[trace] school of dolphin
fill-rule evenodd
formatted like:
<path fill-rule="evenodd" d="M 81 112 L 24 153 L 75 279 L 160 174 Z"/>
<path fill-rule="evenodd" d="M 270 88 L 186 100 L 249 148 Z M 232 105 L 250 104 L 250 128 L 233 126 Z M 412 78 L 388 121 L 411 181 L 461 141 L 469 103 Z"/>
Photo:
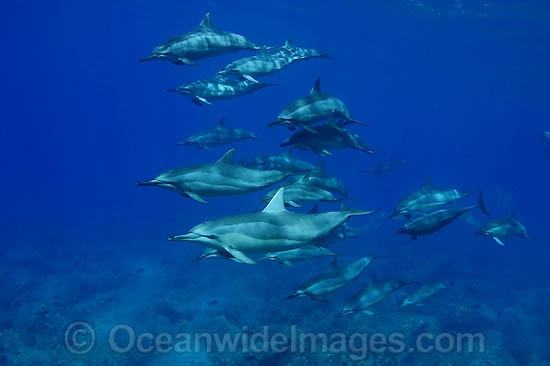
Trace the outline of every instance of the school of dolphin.
<path fill-rule="evenodd" d="M 261 261 L 275 261 L 290 267 L 297 261 L 338 255 L 327 247 L 337 241 L 358 236 L 358 232 L 347 225 L 349 217 L 368 215 L 375 211 L 352 209 L 342 202 L 340 211 L 319 212 L 317 203 L 342 201 L 351 198 L 345 184 L 325 171 L 324 160 L 317 166 L 295 157 L 290 150 L 278 155 L 259 156 L 234 162 L 236 149 L 232 148 L 215 162 L 172 169 L 137 185 L 161 187 L 175 192 L 184 197 L 206 204 L 206 198 L 251 193 L 279 184 L 268 192 L 259 202 L 268 202 L 263 210 L 213 219 L 197 225 L 184 234 L 170 236 L 170 241 L 188 241 L 205 247 L 203 254 L 192 261 L 209 258 L 221 258 L 247 264 L 255 264 Z M 240 50 L 255 50 L 258 54 L 231 62 L 209 79 L 192 82 L 169 90 L 188 97 L 198 106 L 245 95 L 274 84 L 264 83 L 257 78 L 280 71 L 296 62 L 316 58 L 331 58 L 318 50 L 296 47 L 287 41 L 280 48 L 257 45 L 241 35 L 213 28 L 209 12 L 197 28 L 172 38 L 152 51 L 151 55 L 139 61 L 164 60 L 179 65 L 197 66 L 197 60 Z M 354 118 L 343 101 L 322 90 L 318 78 L 308 94 L 286 105 L 268 126 L 283 126 L 295 132 L 279 146 L 311 151 L 321 156 L 331 156 L 335 150 L 348 148 L 375 153 L 357 134 L 345 128 L 348 124 L 369 125 Z M 471 194 L 475 191 L 433 187 L 429 177 L 423 187 L 399 201 L 390 217 L 402 216 L 408 220 L 396 233 L 409 235 L 413 240 L 440 230 L 464 214 L 477 208 L 489 217 L 481 191 L 475 205 L 455 208 L 447 206 Z M 335 260 L 327 271 L 307 281 L 286 299 L 301 297 L 325 301 L 327 295 L 342 288 L 360 276 L 377 256 L 369 255 L 344 266 L 338 266 Z M 336 316 L 354 313 L 373 314 L 371 307 L 412 282 L 401 280 L 378 280 L 374 273 L 367 287 L 348 301 Z M 259 140 L 252 132 L 226 126 L 223 118 L 217 126 L 189 137 L 179 144 L 205 149 L 246 139 Z M 505 217 L 491 220 L 475 234 L 491 237 L 503 247 L 503 239 L 513 237 L 532 238 L 513 213 Z M 424 283 L 404 298 L 402 306 L 420 304 L 449 285 L 444 283 Z M 392 157 L 364 172 L 379 177 L 410 163 Z M 316 204 L 308 213 L 291 212 L 286 207 L 300 207 L 306 204 Z M 550 144 L 550 131 L 544 133 L 544 144 Z"/>

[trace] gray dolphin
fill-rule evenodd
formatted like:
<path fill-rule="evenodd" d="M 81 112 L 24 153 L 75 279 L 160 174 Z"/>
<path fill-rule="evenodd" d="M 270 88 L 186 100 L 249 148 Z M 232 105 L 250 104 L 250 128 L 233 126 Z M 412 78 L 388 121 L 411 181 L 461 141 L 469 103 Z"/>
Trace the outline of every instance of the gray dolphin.
<path fill-rule="evenodd" d="M 293 262 L 306 260 L 320 257 L 325 256 L 336 256 L 336 254 L 329 249 L 325 247 L 320 247 L 313 245 L 307 245 L 302 247 L 290 250 L 279 252 L 266 254 L 266 255 L 258 260 L 259 261 L 269 260 L 278 262 L 287 266 L 294 268 Z"/>
<path fill-rule="evenodd" d="M 402 302 L 401 307 L 412 305 L 420 305 L 421 307 L 423 301 L 432 296 L 441 290 L 449 287 L 445 284 L 441 283 L 436 283 L 432 284 L 424 284 L 405 297 Z"/>
<path fill-rule="evenodd" d="M 367 146 L 358 135 L 344 128 L 341 122 L 337 124 L 332 120 L 325 124 L 315 126 L 316 132 L 304 129 L 295 133 L 288 139 L 279 146 L 283 147 L 288 146 L 293 146 L 303 150 L 311 149 L 312 151 L 321 156 L 329 156 L 333 155 L 332 151 L 340 149 L 348 148 L 360 150 L 370 154 L 374 154 L 373 149 Z"/>
<path fill-rule="evenodd" d="M 342 200 L 334 196 L 331 192 L 318 187 L 311 183 L 308 175 L 303 175 L 299 181 L 284 184 L 285 192 L 285 205 L 296 207 L 301 207 L 302 202 L 303 203 L 324 201 L 329 202 L 334 202 Z M 270 201 L 276 193 L 278 189 L 273 189 L 264 196 L 259 202 Z"/>
<path fill-rule="evenodd" d="M 260 77 L 277 72 L 285 68 L 291 64 L 297 61 L 309 59 L 315 57 L 328 57 L 319 51 L 314 49 L 309 49 L 291 46 L 288 40 L 284 45 L 279 48 L 268 50 L 264 49 L 257 55 L 233 61 L 218 72 L 220 74 L 235 71 L 255 77 Z"/>
<path fill-rule="evenodd" d="M 242 164 L 247 167 L 256 169 L 271 170 L 279 170 L 293 172 L 307 172 L 312 170 L 316 167 L 310 163 L 293 156 L 291 148 L 282 154 L 261 156 L 255 157 L 253 161 L 243 161 Z"/>
<path fill-rule="evenodd" d="M 172 236 L 168 240 L 179 241 L 190 241 L 209 248 L 228 251 L 240 263 L 256 264 L 247 254 L 264 254 L 294 249 L 304 246 L 327 234 L 332 230 L 345 222 L 352 216 L 367 215 L 374 211 L 363 211 L 350 209 L 343 206 L 341 211 L 336 211 L 313 214 L 294 213 L 287 210 L 284 205 L 284 187 L 282 187 L 273 198 L 262 212 L 244 214 L 226 217 L 205 222 L 194 227 L 186 234 Z"/>
<path fill-rule="evenodd" d="M 260 89 L 277 84 L 266 83 L 259 81 L 248 75 L 243 75 L 239 73 L 229 73 L 231 74 L 216 75 L 210 79 L 204 80 L 200 80 L 179 86 L 175 89 L 168 89 L 168 91 L 177 93 L 189 97 L 197 105 L 202 106 L 203 103 L 211 105 L 213 101 L 230 99 L 249 94 Z"/>
<path fill-rule="evenodd" d="M 429 176 L 425 182 L 423 188 L 414 192 L 403 199 L 397 204 L 390 218 L 399 215 L 410 217 L 415 214 L 418 215 L 440 206 L 454 202 L 472 193 L 472 190 L 467 191 L 463 191 L 455 189 L 442 189 L 433 187 L 431 183 L 431 179 Z"/>
<path fill-rule="evenodd" d="M 328 174 L 325 169 L 325 165 L 326 161 L 323 160 L 312 170 L 307 173 L 310 182 L 314 185 L 325 190 L 330 192 L 339 194 L 349 199 L 349 194 L 347 189 L 342 181 L 335 177 Z M 289 178 L 288 182 L 297 182 L 306 174 L 302 174 Z"/>
<path fill-rule="evenodd" d="M 352 297 L 342 308 L 336 316 L 342 316 L 354 313 L 360 313 L 368 315 L 372 315 L 374 314 L 369 308 L 386 298 L 402 287 L 412 283 L 400 280 L 377 280 L 374 271 L 371 280 L 367 288 Z"/>
<path fill-rule="evenodd" d="M 337 290 L 345 286 L 361 275 L 361 274 L 376 257 L 373 254 L 366 257 L 363 257 L 352 263 L 345 266 L 337 267 L 335 260 L 328 272 L 324 273 L 313 278 L 303 284 L 291 295 L 285 298 L 285 300 L 297 297 L 306 297 L 322 301 L 327 302 L 324 296 Z"/>
<path fill-rule="evenodd" d="M 298 126 L 303 128 L 315 134 L 318 130 L 318 126 L 310 127 L 310 125 L 331 118 L 343 118 L 346 120 L 345 124 L 354 123 L 368 125 L 358 121 L 353 118 L 345 104 L 339 99 L 320 90 L 320 78 L 318 78 L 310 92 L 307 96 L 298 99 L 289 104 L 280 112 L 275 121 L 268 124 L 268 126 L 281 125 L 289 127 L 289 129 L 294 129 Z"/>
<path fill-rule="evenodd" d="M 417 240 L 417 237 L 433 233 L 443 228 L 467 212 L 475 208 L 479 208 L 488 216 L 489 214 L 486 209 L 481 192 L 478 198 L 478 203 L 479 204 L 463 208 L 457 208 L 443 209 L 412 219 L 400 229 L 397 232 L 397 234 L 409 234 L 413 240 Z"/>
<path fill-rule="evenodd" d="M 366 170 L 360 171 L 362 172 L 374 175 L 379 178 L 382 178 L 382 176 L 389 172 L 396 170 L 401 167 L 409 164 L 409 162 L 405 160 L 395 159 L 394 157 L 390 157 L 390 158 Z"/>
<path fill-rule="evenodd" d="M 237 34 L 215 29 L 212 26 L 210 13 L 207 13 L 204 17 L 199 26 L 193 30 L 174 37 L 163 44 L 155 48 L 150 56 L 140 59 L 140 61 L 159 60 L 165 60 L 180 65 L 190 65 L 194 66 L 199 65 L 193 61 L 201 59 L 239 50 L 257 50 L 263 48 L 246 39 L 245 37 Z"/>
<path fill-rule="evenodd" d="M 357 231 L 349 227 L 346 222 L 330 231 L 328 234 L 322 237 L 315 240 L 312 244 L 319 247 L 326 247 L 333 244 L 338 241 L 351 238 L 355 238 L 360 236 Z M 309 212 L 310 214 L 315 213 L 319 213 L 319 205 L 315 203 L 315 205 Z"/>
<path fill-rule="evenodd" d="M 242 129 L 227 127 L 224 122 L 224 118 L 222 118 L 216 127 L 205 131 L 200 132 L 189 137 L 184 141 L 177 144 L 180 145 L 191 145 L 202 149 L 209 150 L 210 147 L 226 144 L 247 139 L 259 140 L 257 136 L 251 132 Z"/>
<path fill-rule="evenodd" d="M 236 150 L 233 148 L 227 152 L 224 156 L 214 163 L 186 167 L 170 170 L 160 174 L 156 178 L 149 181 L 137 183 L 137 185 L 150 186 L 155 186 L 171 190 L 202 203 L 208 203 L 201 197 L 222 196 L 244 194 L 260 190 L 281 181 L 290 175 L 291 173 L 283 171 L 271 170 L 261 170 L 246 168 L 233 162 L 234 154 Z"/>
<path fill-rule="evenodd" d="M 504 218 L 496 219 L 491 221 L 482 227 L 480 231 L 475 234 L 478 235 L 483 235 L 491 237 L 500 245 L 505 246 L 501 239 L 505 238 L 514 237 L 520 237 L 529 239 L 533 239 L 534 237 L 528 234 L 526 229 L 524 225 L 519 222 L 515 217 L 515 210 L 510 215 Z"/>
<path fill-rule="evenodd" d="M 236 261 L 238 262 L 235 258 L 230 255 L 227 251 L 208 248 L 205 248 L 202 254 L 198 257 L 192 259 L 192 263 L 203 259 L 211 259 L 218 258 Z"/>

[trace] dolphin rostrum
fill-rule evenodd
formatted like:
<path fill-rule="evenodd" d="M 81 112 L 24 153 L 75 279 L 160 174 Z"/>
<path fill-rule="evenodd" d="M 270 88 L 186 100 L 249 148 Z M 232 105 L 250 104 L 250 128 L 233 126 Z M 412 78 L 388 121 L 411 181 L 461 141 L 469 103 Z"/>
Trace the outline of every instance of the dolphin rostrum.
<path fill-rule="evenodd" d="M 480 231 L 475 234 L 491 237 L 500 245 L 505 246 L 501 239 L 505 238 L 514 237 L 520 237 L 524 238 L 533 239 L 534 237 L 528 234 L 526 229 L 524 225 L 519 222 L 515 217 L 515 210 L 510 215 L 504 218 L 496 219 L 491 221 L 482 227 Z"/>
<path fill-rule="evenodd" d="M 208 203 L 201 197 L 222 196 L 244 194 L 260 190 L 281 181 L 290 175 L 290 172 L 271 170 L 260 170 L 247 168 L 234 163 L 233 158 L 236 150 L 233 148 L 227 152 L 224 156 L 214 163 L 186 167 L 170 170 L 160 174 L 156 178 L 149 181 L 137 183 L 137 185 L 150 186 L 155 186 L 174 191 L 185 197 L 191 198 L 202 203 Z"/>
<path fill-rule="evenodd" d="M 481 192 L 478 199 L 478 203 L 479 204 L 463 208 L 457 208 L 443 209 L 412 219 L 400 229 L 397 232 L 397 234 L 409 234 L 413 240 L 417 240 L 417 237 L 433 233 L 443 228 L 467 212 L 475 208 L 480 208 L 488 217 L 489 215 L 486 209 Z"/>
<path fill-rule="evenodd" d="M 312 133 L 311 129 L 305 129 L 297 132 L 280 145 L 282 147 L 289 146 L 293 146 L 303 150 L 311 149 L 315 153 L 321 156 L 331 156 L 333 150 L 348 148 L 360 150 L 370 154 L 374 154 L 373 149 L 367 146 L 359 136 L 343 127 L 341 120 L 337 125 L 332 118 L 328 123 L 315 126 L 316 131 Z"/>
<path fill-rule="evenodd" d="M 369 308 L 386 298 L 402 287 L 412 283 L 400 280 L 377 280 L 374 271 L 371 280 L 367 288 L 352 297 L 336 316 L 341 316 L 354 313 L 362 313 L 368 315 L 372 315 L 374 314 Z"/>
<path fill-rule="evenodd" d="M 441 290 L 449 287 L 446 284 L 440 283 L 424 284 L 415 290 L 404 298 L 401 305 L 402 307 L 412 305 L 417 305 L 422 306 L 422 301 L 432 296 Z"/>
<path fill-rule="evenodd" d="M 246 39 L 245 37 L 237 34 L 215 29 L 212 26 L 210 13 L 207 13 L 204 17 L 199 26 L 193 30 L 174 37 L 163 44 L 155 48 L 150 56 L 140 59 L 140 61 L 159 60 L 165 60 L 180 65 L 190 65 L 194 66 L 198 65 L 195 61 L 201 59 L 239 50 L 257 50 L 262 48 Z"/>
<path fill-rule="evenodd" d="M 414 214 L 418 215 L 430 210 L 453 202 L 460 199 L 473 192 L 474 191 L 463 191 L 455 189 L 442 189 L 433 187 L 431 183 L 431 179 L 429 176 L 425 182 L 423 188 L 414 192 L 403 199 L 397 204 L 390 218 L 399 215 L 410 217 Z"/>
<path fill-rule="evenodd" d="M 189 137 L 184 141 L 177 145 L 188 145 L 197 147 L 208 151 L 210 147 L 248 139 L 259 140 L 257 136 L 251 132 L 242 129 L 227 127 L 224 122 L 224 118 L 222 118 L 216 127 L 205 131 L 200 132 Z"/>
<path fill-rule="evenodd" d="M 177 241 L 190 241 L 209 248 L 228 251 L 237 261 L 248 264 L 256 264 L 247 254 L 264 254 L 289 250 L 302 247 L 329 233 L 330 231 L 346 222 L 351 216 L 366 215 L 374 211 L 364 211 L 351 209 L 343 206 L 341 211 L 334 211 L 315 214 L 306 214 L 290 212 L 284 207 L 284 188 L 282 186 L 262 212 L 251 213 L 225 217 L 205 222 L 194 227 L 186 234 L 172 236 L 168 240 Z"/>
<path fill-rule="evenodd" d="M 168 89 L 168 91 L 177 93 L 191 98 L 192 102 L 201 107 L 203 103 L 211 105 L 213 101 L 230 99 L 249 94 L 260 89 L 277 84 L 266 83 L 259 81 L 248 75 L 244 75 L 237 72 L 224 75 L 216 75 L 210 79 L 196 81 L 180 86 L 175 89 Z"/>
<path fill-rule="evenodd" d="M 332 117 L 337 118 L 343 118 L 347 121 L 344 124 L 355 123 L 367 125 L 356 120 L 352 117 L 346 105 L 339 99 L 320 90 L 320 78 L 318 78 L 310 92 L 307 96 L 298 99 L 289 104 L 280 112 L 275 121 L 268 124 L 268 126 L 281 125 L 294 129 L 297 127 L 301 127 L 313 133 L 318 132 L 317 127 L 310 127 L 310 125 L 328 119 Z"/>
<path fill-rule="evenodd" d="M 294 268 L 293 262 L 305 260 L 325 256 L 337 256 L 334 252 L 329 249 L 325 247 L 320 247 L 313 245 L 306 245 L 306 246 L 286 251 L 279 252 L 273 253 L 269 253 L 262 257 L 259 261 L 269 260 L 278 262 L 292 268 Z"/>
<path fill-rule="evenodd" d="M 345 286 L 361 275 L 362 273 L 367 267 L 377 256 L 370 255 L 369 256 L 363 257 L 348 265 L 339 267 L 336 266 L 336 260 L 334 260 L 331 267 L 328 271 L 309 280 L 302 285 L 291 295 L 285 298 L 285 300 L 291 299 L 297 297 L 307 297 L 325 302 L 329 301 L 324 296 L 337 290 Z"/>

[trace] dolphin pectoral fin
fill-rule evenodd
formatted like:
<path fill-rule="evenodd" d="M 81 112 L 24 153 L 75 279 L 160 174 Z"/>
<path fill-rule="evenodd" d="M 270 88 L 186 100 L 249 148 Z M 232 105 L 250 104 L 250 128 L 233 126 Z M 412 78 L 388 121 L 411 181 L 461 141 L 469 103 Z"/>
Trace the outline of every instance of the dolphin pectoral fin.
<path fill-rule="evenodd" d="M 358 124 L 363 126 L 372 127 L 372 125 L 362 122 L 355 120 L 348 120 L 344 122 L 344 125 L 353 124 Z"/>
<path fill-rule="evenodd" d="M 422 303 L 416 303 L 415 306 L 422 307 L 424 307 L 426 305 Z"/>
<path fill-rule="evenodd" d="M 291 262 L 287 260 L 285 261 L 281 261 L 280 263 L 285 265 L 286 266 L 291 268 L 295 268 L 295 265 Z"/>
<path fill-rule="evenodd" d="M 499 238 L 495 237 L 492 238 L 500 245 L 502 246 L 506 246 L 505 245 Z"/>
<path fill-rule="evenodd" d="M 301 205 L 291 200 L 292 201 L 288 201 L 287 204 L 293 207 L 301 207 Z"/>
<path fill-rule="evenodd" d="M 191 198 L 192 199 L 201 203 L 207 204 L 208 202 L 206 201 L 201 197 L 197 194 L 193 192 L 190 191 L 186 191 L 180 195 Z"/>
<path fill-rule="evenodd" d="M 201 102 L 205 104 L 212 105 L 212 103 L 206 99 L 202 97 L 198 96 L 195 96 L 195 98 L 199 100 Z"/>
<path fill-rule="evenodd" d="M 367 315 L 372 315 L 370 316 L 374 315 L 374 312 L 373 312 L 369 310 L 365 309 L 366 310 L 362 310 L 361 313 Z"/>
<path fill-rule="evenodd" d="M 177 59 L 179 63 L 183 65 L 194 66 L 199 66 L 199 64 L 195 62 L 194 62 L 187 58 L 180 57 Z"/>
<path fill-rule="evenodd" d="M 320 155 L 325 156 L 332 156 L 333 154 L 329 151 L 325 149 L 322 149 L 321 152 L 322 154 Z"/>
<path fill-rule="evenodd" d="M 247 256 L 242 252 L 232 248 L 226 247 L 227 248 L 223 248 L 232 255 L 235 259 L 238 262 L 246 264 L 257 264 L 254 260 Z"/>

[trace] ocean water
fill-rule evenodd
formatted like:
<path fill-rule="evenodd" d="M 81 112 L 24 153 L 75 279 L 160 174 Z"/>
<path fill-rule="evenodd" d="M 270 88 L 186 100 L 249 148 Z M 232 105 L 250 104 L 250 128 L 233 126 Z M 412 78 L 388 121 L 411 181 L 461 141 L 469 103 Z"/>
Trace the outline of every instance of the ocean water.
<path fill-rule="evenodd" d="M 550 76 L 550 5 L 543 1 L 389 0 L 324 2 L 318 1 L 73 1 L 13 2 L 3 5 L 3 77 L 2 190 L 0 272 L 0 365 L 550 365 L 550 315 L 548 192 L 550 176 L 543 131 L 550 131 L 548 112 Z M 269 189 L 240 196 L 208 197 L 206 205 L 164 190 L 135 185 L 171 168 L 214 162 L 234 146 L 237 159 L 286 152 L 279 145 L 294 132 L 280 126 L 267 127 L 286 104 L 307 94 L 319 76 L 322 90 L 343 100 L 355 118 L 373 126 L 347 125 L 348 129 L 360 135 L 377 154 L 348 149 L 323 158 L 309 151 L 294 150 L 294 155 L 315 165 L 326 159 L 326 171 L 342 180 L 353 198 L 346 203 L 353 208 L 376 211 L 372 215 L 350 218 L 349 225 L 361 234 L 333 245 L 340 266 L 372 253 L 380 256 L 359 277 L 342 289 L 326 296 L 329 302 L 300 298 L 284 301 L 302 283 L 330 268 L 332 258 L 311 259 L 289 268 L 275 262 L 248 265 L 220 259 L 191 262 L 204 248 L 192 243 L 167 241 L 168 236 L 185 233 L 202 221 L 264 209 L 259 201 Z M 196 27 L 209 11 L 215 28 L 242 34 L 255 43 L 277 47 L 289 38 L 296 46 L 319 49 L 332 58 L 300 61 L 279 72 L 259 79 L 278 84 L 238 98 L 198 107 L 185 97 L 165 90 L 210 77 L 231 61 L 255 55 L 258 51 L 240 51 L 198 60 L 199 66 L 174 65 L 168 62 L 137 62 L 165 40 Z M 482 190 L 491 218 L 474 209 L 438 232 L 415 239 L 395 233 L 407 220 L 389 217 L 399 199 L 420 188 L 429 175 L 435 187 Z M 325 334 L 334 342 L 340 335 L 347 340 L 339 346 L 331 343 L 314 351 L 227 349 L 173 349 L 178 334 L 251 335 L 265 331 L 291 338 L 292 332 Z M 449 288 L 424 301 L 423 306 L 400 307 L 401 299 L 419 284 L 404 287 L 371 308 L 375 315 L 355 314 L 334 318 L 350 297 L 368 286 L 372 272 L 380 279 L 447 283 Z M 246 140 L 206 150 L 176 144 L 192 134 L 215 126 L 223 116 L 227 125 L 254 131 L 263 141 Z M 514 212 L 535 239 L 509 238 L 503 248 L 490 238 L 473 235 L 488 221 Z M 402 335 L 406 346 L 403 351 L 379 350 L 353 334 Z M 380 178 L 361 172 L 392 156 L 411 163 Z M 455 341 L 463 333 L 482 335 L 485 347 L 460 352 Z M 432 352 L 418 351 L 418 337 L 429 333 L 425 346 L 442 341 Z M 457 201 L 453 207 L 475 205 L 477 192 Z M 320 211 L 340 210 L 340 203 L 322 203 Z M 307 213 L 312 203 L 288 210 Z M 273 346 L 273 338 L 259 344 Z"/>

